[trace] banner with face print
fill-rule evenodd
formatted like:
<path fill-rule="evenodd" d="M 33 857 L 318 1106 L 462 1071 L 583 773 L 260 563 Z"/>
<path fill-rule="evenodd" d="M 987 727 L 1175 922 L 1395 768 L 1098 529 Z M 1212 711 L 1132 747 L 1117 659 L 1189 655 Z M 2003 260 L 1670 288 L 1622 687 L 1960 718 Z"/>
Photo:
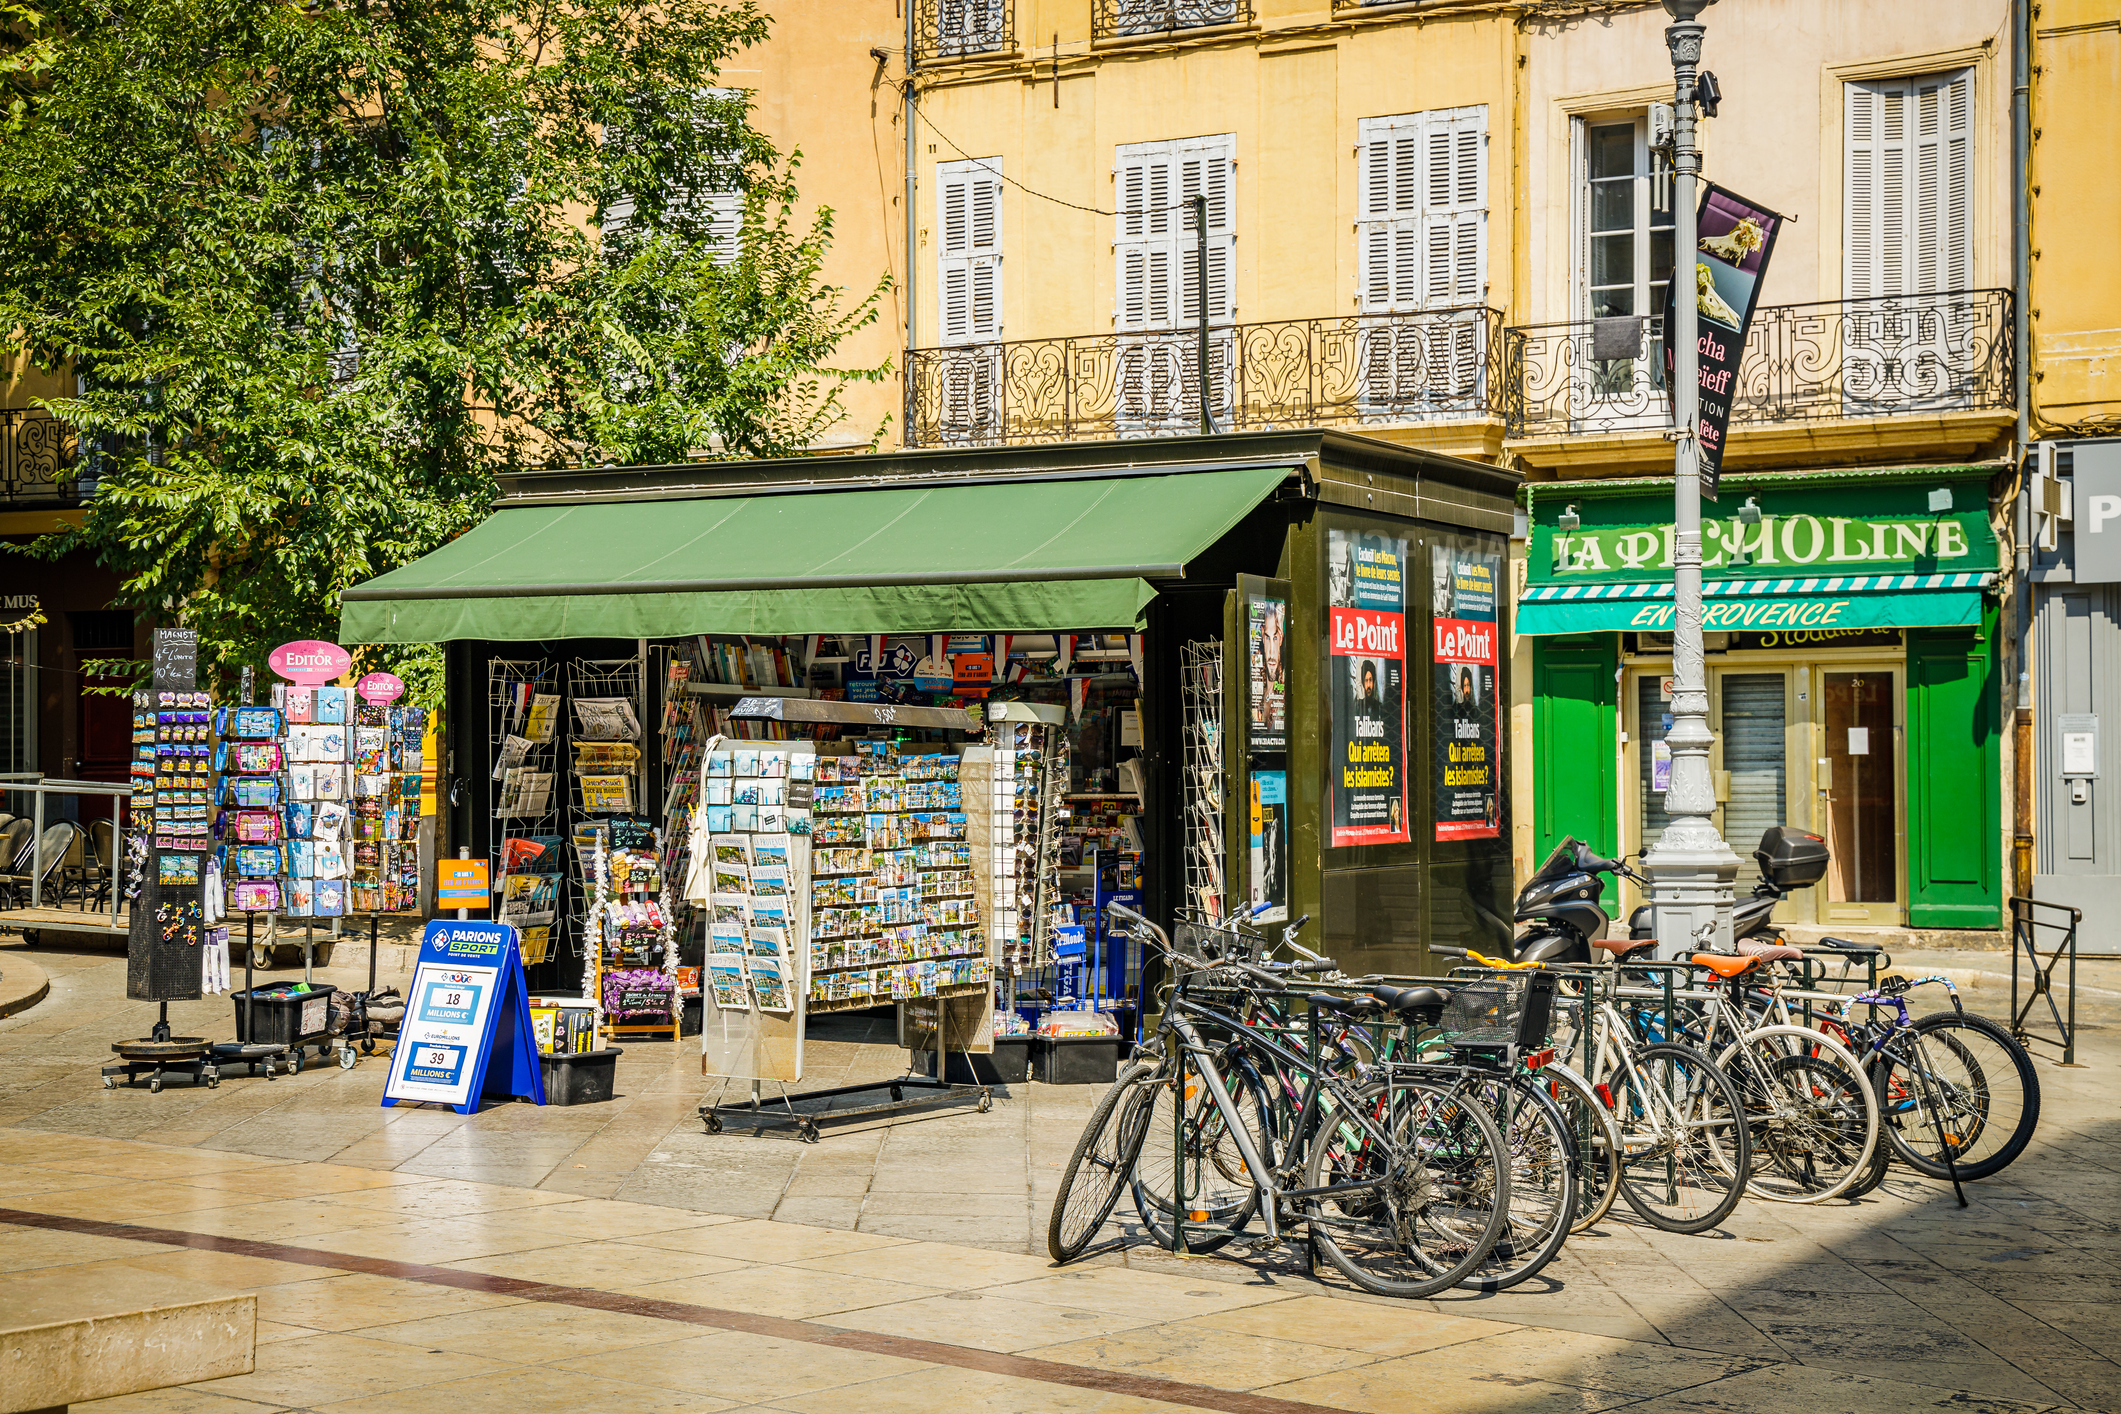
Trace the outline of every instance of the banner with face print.
<path fill-rule="evenodd" d="M 1501 560 L 1472 538 L 1449 537 L 1431 544 L 1433 749 L 1435 836 L 1438 841 L 1492 838 L 1499 836 L 1500 767 L 1499 628 L 1497 606 Z"/>
<path fill-rule="evenodd" d="M 1332 808 L 1330 844 L 1337 847 L 1410 841 L 1405 763 L 1405 649 L 1407 540 L 1393 536 L 1338 529 L 1327 530 L 1329 622 L 1328 686 L 1332 723 L 1328 762 Z"/>

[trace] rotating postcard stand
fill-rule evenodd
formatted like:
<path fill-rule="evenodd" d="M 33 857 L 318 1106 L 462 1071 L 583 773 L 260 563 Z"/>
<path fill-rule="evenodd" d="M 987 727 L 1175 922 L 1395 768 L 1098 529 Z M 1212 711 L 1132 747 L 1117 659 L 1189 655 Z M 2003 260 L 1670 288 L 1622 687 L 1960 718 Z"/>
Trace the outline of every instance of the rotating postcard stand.
<path fill-rule="evenodd" d="M 708 940 L 703 971 L 702 1070 L 722 1083 L 698 1111 L 708 1133 L 719 1133 L 728 1121 L 793 1129 L 804 1142 L 817 1142 L 820 1122 L 972 1103 L 980 1113 L 992 1107 L 988 1085 L 951 1083 L 946 1053 L 955 1043 L 969 1074 L 971 1051 L 992 1049 L 994 948 L 982 908 L 977 842 L 987 839 L 990 806 L 983 747 L 968 752 L 872 739 L 850 741 L 846 754 L 821 754 L 815 742 L 715 738 L 707 743 L 687 894 L 708 912 Z M 870 1007 L 898 1001 L 901 1044 L 934 1051 L 934 1073 L 790 1094 L 786 1086 L 802 1077 L 804 1036 L 811 1014 Z M 874 729 L 981 733 L 979 717 L 962 709 L 752 695 L 738 700 L 729 718 Z M 749 1081 L 749 1100 L 723 1103 L 730 1081 Z M 761 1088 L 769 1080 L 779 1089 L 779 1109 L 769 1109 Z"/>

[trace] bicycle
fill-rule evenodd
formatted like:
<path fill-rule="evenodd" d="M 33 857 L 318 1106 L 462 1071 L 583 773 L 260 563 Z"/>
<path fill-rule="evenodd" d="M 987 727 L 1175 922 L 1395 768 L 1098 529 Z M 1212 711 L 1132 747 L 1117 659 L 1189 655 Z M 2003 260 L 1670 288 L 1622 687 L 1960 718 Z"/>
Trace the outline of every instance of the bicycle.
<path fill-rule="evenodd" d="M 1201 983 L 1218 983 L 1237 994 L 1283 987 L 1282 978 L 1266 967 L 1185 953 L 1147 918 L 1115 904 L 1112 916 L 1139 929 L 1170 961 L 1172 980 L 1149 1066 L 1095 1122 L 1115 1135 L 1087 1132 L 1078 1154 L 1123 1155 L 1134 1170 L 1136 1198 L 1146 1217 L 1160 1216 L 1174 1251 L 1199 1250 L 1199 1241 L 1228 1242 L 1256 1212 L 1264 1223 L 1264 1245 L 1279 1245 L 1285 1221 L 1304 1225 L 1313 1262 L 1320 1252 L 1355 1284 L 1378 1295 L 1425 1296 L 1450 1287 L 1472 1271 L 1492 1248 L 1506 1217 L 1509 1178 L 1501 1133 L 1483 1108 L 1444 1091 L 1431 1068 L 1395 1067 L 1350 1077 L 1322 1060 L 1318 1007 L 1311 1011 L 1308 1054 L 1298 1054 L 1273 1033 L 1193 997 Z M 1205 1206 L 1203 1181 L 1232 1167 L 1231 1149 L 1251 1190 L 1249 1203 Z M 1284 1097 L 1271 1097 L 1253 1055 L 1302 1080 L 1293 1120 Z M 1225 1060 L 1244 1076 L 1254 1098 L 1258 1134 L 1247 1122 L 1221 1072 Z M 1064 1203 L 1077 1175 L 1072 1162 L 1055 1207 Z M 1169 1136 L 1169 1150 L 1144 1150 L 1158 1133 Z M 1203 1026 L 1230 1038 L 1218 1046 L 1202 1036 Z"/>

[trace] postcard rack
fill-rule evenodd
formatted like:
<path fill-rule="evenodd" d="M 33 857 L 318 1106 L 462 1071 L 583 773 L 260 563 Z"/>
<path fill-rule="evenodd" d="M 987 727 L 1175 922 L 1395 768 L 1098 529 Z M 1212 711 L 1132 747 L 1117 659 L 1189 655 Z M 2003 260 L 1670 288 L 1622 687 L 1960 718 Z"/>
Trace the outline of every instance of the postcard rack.
<path fill-rule="evenodd" d="M 1184 858 L 1187 906 L 1211 918 L 1223 917 L 1225 900 L 1224 851 L 1225 803 L 1223 799 L 1223 660 L 1220 640 L 1189 641 L 1183 645 L 1182 684 L 1185 819 Z"/>
<path fill-rule="evenodd" d="M 721 1082 L 697 1110 L 709 1134 L 729 1123 L 793 1130 L 804 1143 L 819 1139 L 819 1123 L 963 1105 L 990 1110 L 989 1086 L 951 1082 L 948 1051 L 957 1051 L 969 1076 L 973 1049 L 991 1043 L 996 939 L 975 887 L 982 863 L 974 842 L 989 837 L 991 753 L 870 740 L 847 743 L 851 751 L 823 754 L 815 742 L 716 738 L 706 744 L 710 788 L 720 752 L 757 773 L 760 789 L 746 789 L 744 771 L 731 767 L 733 809 L 758 812 L 717 833 L 718 793 L 704 795 L 695 843 L 695 876 L 710 874 L 686 892 L 709 899 L 709 942 L 703 971 L 702 1070 Z M 801 1078 L 803 1037 L 809 1014 L 876 1005 L 885 999 L 899 1003 L 901 1045 L 933 1055 L 933 1076 L 908 1071 L 887 1080 L 796 1092 L 787 1087 Z M 891 730 L 916 729 L 972 736 L 985 731 L 979 716 L 962 709 L 760 695 L 739 699 L 729 719 Z M 731 1083 L 749 1081 L 749 1099 L 726 1102 Z M 739 910 L 725 891 L 748 887 L 751 899 Z M 742 836 L 751 819 L 780 829 Z M 748 978 L 763 957 L 767 989 Z M 777 1107 L 761 1094 L 767 1081 L 779 1089 Z"/>
<path fill-rule="evenodd" d="M 527 966 L 547 960 L 555 932 L 563 927 L 562 902 L 564 871 L 556 843 L 534 857 L 530 848 L 510 849 L 509 839 L 559 841 L 561 804 L 554 789 L 562 697 L 557 663 L 550 659 L 493 659 L 488 664 L 488 729 L 491 759 L 495 762 L 491 784 L 494 873 L 492 887 L 501 920 L 518 928 Z M 511 890 L 510 876 L 521 881 Z"/>

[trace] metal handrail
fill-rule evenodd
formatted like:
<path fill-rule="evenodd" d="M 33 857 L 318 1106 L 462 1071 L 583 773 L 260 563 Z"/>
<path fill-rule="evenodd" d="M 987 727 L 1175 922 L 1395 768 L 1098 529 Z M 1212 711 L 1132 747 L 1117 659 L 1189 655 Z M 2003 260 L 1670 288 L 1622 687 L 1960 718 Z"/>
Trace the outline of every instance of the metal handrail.
<path fill-rule="evenodd" d="M 45 796 L 50 795 L 131 797 L 131 784 L 48 779 L 37 773 L 0 773 L 0 794 L 20 792 L 33 795 L 33 824 L 30 909 L 40 908 L 44 871 Z M 122 892 L 118 879 L 119 860 L 113 859 L 108 866 L 111 871 L 111 929 L 120 932 L 119 907 Z M 119 834 L 113 829 L 114 852 Z"/>
<path fill-rule="evenodd" d="M 2061 1065 L 2075 1066 L 2077 1024 L 2076 995 L 2077 934 L 2082 915 L 2081 909 L 2022 896 L 2009 898 L 2012 921 L 2012 1034 L 2022 1045 L 2043 1044 L 2057 1045 L 2062 1053 Z M 2034 1033 L 2026 1022 L 2036 1002 L 2045 997 L 2057 1034 L 2051 1037 Z M 2067 1018 L 2054 1000 L 2053 973 L 2058 965 L 2067 959 Z M 2019 967 L 2021 960 L 2031 964 L 2030 986 L 2023 1007 L 2019 1006 Z M 2045 961 L 2041 958 L 2039 937 L 2043 930 L 2062 935 Z M 2042 918 L 2037 911 L 2068 915 L 2066 924 L 2052 917 Z"/>

